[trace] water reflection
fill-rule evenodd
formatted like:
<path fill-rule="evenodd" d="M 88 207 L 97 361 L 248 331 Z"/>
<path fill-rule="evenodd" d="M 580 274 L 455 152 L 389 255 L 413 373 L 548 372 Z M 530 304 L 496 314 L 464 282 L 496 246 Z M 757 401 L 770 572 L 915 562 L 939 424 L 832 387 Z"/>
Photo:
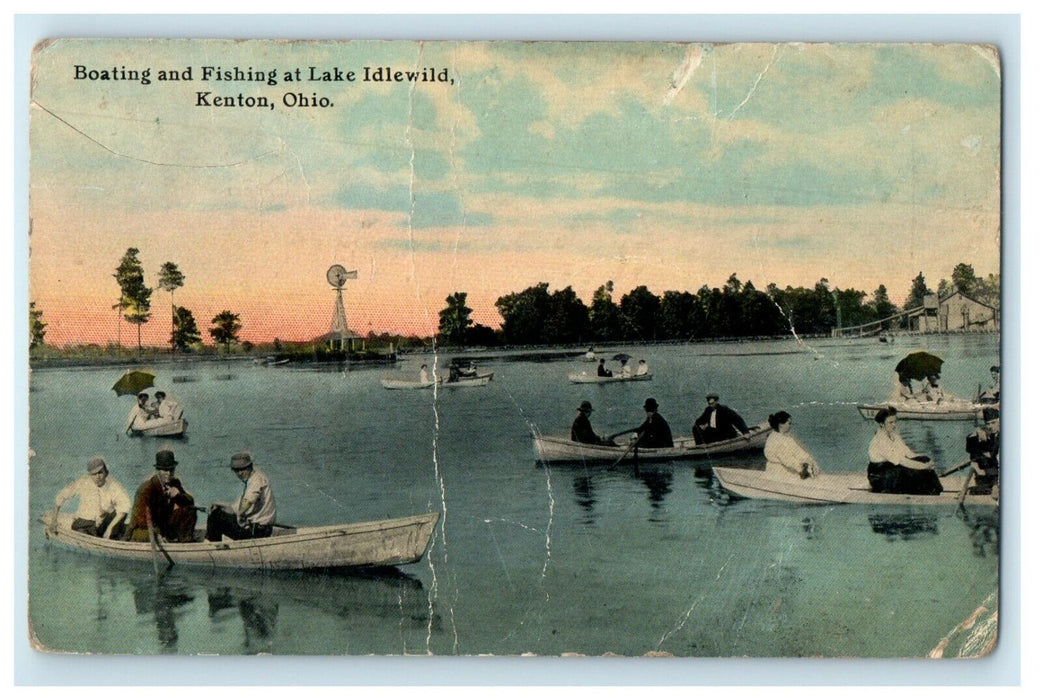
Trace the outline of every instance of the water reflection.
<path fill-rule="evenodd" d="M 938 532 L 938 519 L 936 514 L 909 513 L 870 514 L 868 520 L 873 532 L 885 535 L 889 541 L 901 540 L 906 541 L 931 536 L 936 536 Z"/>
<path fill-rule="evenodd" d="M 580 522 L 585 525 L 592 525 L 594 522 L 594 507 L 597 501 L 594 494 L 593 483 L 593 478 L 588 474 L 578 475 L 573 478 L 573 489 L 575 496 L 575 501 L 579 508 L 588 516 Z"/>
<path fill-rule="evenodd" d="M 672 470 L 660 467 L 641 467 L 635 466 L 633 470 L 634 475 L 648 487 L 648 498 L 653 511 L 659 510 L 662 506 L 666 497 L 672 490 L 673 475 Z M 653 522 L 657 522 L 658 518 L 654 516 L 648 519 Z"/>
<path fill-rule="evenodd" d="M 974 511 L 964 508 L 960 508 L 958 514 L 961 521 L 969 528 L 971 545 L 975 555 L 980 557 L 993 556 L 999 556 L 999 512 L 997 508 L 982 512 Z"/>
<path fill-rule="evenodd" d="M 181 609 L 195 599 L 184 581 L 164 576 L 148 576 L 136 579 L 133 584 L 133 595 L 135 610 L 138 615 L 153 617 L 160 648 L 166 652 L 176 653 L 178 640 L 177 620 Z"/>

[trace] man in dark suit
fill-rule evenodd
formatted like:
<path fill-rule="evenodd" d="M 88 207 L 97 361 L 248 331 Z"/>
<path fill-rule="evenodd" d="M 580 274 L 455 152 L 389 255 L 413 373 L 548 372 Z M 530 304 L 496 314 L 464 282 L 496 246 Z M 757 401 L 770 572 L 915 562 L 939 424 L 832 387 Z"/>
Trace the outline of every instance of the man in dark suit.
<path fill-rule="evenodd" d="M 177 463 L 172 450 L 162 449 L 156 453 L 155 474 L 141 485 L 137 491 L 131 513 L 130 522 L 126 538 L 132 541 L 149 542 L 153 532 L 157 538 L 170 542 L 193 542 L 196 515 L 194 497 L 186 492 L 180 481 L 173 476 Z"/>
<path fill-rule="evenodd" d="M 733 410 L 726 406 L 719 403 L 719 396 L 713 392 L 706 396 L 707 407 L 693 425 L 692 432 L 697 444 L 707 444 L 721 441 L 748 434 L 749 429 L 743 419 Z"/>
<path fill-rule="evenodd" d="M 968 493 L 981 495 L 992 494 L 999 481 L 999 472 L 1000 448 L 999 439 L 1000 417 L 999 410 L 992 407 L 985 407 L 983 411 L 984 427 L 973 432 L 966 439 L 966 450 L 969 455 L 974 475 L 974 483 Z"/>

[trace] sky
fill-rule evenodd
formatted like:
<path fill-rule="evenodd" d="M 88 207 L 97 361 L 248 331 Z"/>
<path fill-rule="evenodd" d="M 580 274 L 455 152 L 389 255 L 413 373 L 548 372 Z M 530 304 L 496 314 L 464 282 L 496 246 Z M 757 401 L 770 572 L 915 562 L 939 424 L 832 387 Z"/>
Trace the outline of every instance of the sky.
<path fill-rule="evenodd" d="M 243 318 L 243 340 L 305 340 L 330 330 L 335 296 L 324 275 L 332 263 L 359 271 L 344 287 L 349 324 L 353 330 L 430 335 L 449 293 L 466 291 L 475 322 L 497 327 L 496 298 L 545 281 L 553 291 L 570 285 L 585 302 L 609 279 L 617 298 L 640 284 L 657 293 L 721 286 L 732 273 L 756 286 L 811 286 L 823 277 L 834 287 L 873 291 L 882 283 L 899 304 L 921 270 L 932 288 L 962 261 L 983 277 L 1000 269 L 1000 60 L 989 47 L 963 44 L 762 44 L 427 42 L 331 42 L 64 40 L 39 46 L 34 56 L 30 124 L 30 299 L 44 312 L 48 344 L 135 342 L 136 334 L 112 309 L 119 293 L 113 274 L 126 248 L 137 247 L 151 287 L 163 262 L 176 262 L 186 279 L 171 301 L 191 309 L 204 333 L 212 317 L 226 308 Z M 141 329 L 145 344 L 162 344 L 168 339 L 170 294 L 154 291 L 152 320 Z M 447 81 L 364 81 L 368 72 L 414 71 Z M 240 99 L 271 103 L 272 107 L 216 107 L 214 97 Z M 253 80 L 216 80 L 236 70 Z"/>

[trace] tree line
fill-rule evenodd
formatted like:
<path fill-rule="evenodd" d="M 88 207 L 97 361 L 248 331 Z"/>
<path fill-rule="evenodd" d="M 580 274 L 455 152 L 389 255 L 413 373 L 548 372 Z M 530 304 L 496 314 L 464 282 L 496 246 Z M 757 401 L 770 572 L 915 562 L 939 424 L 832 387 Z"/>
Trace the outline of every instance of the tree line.
<path fill-rule="evenodd" d="M 702 286 L 697 292 L 671 290 L 657 296 L 643 284 L 616 298 L 612 280 L 596 288 L 588 305 L 581 300 L 571 286 L 552 291 L 545 282 L 499 297 L 494 304 L 502 319 L 499 330 L 473 323 L 465 291 L 451 294 L 439 316 L 439 341 L 451 345 L 524 345 L 579 344 L 609 341 L 647 341 L 766 337 L 796 333 L 801 335 L 826 334 L 834 328 L 879 323 L 882 330 L 895 329 L 907 323 L 907 317 L 894 318 L 901 310 L 890 301 L 887 287 L 881 284 L 871 294 L 855 289 L 831 288 L 828 279 L 822 278 L 811 288 L 769 284 L 763 291 L 733 274 L 719 287 Z M 957 290 L 997 308 L 999 299 L 999 277 L 979 278 L 969 264 L 961 263 L 954 268 L 951 282 L 941 279 L 937 289 L 941 299 Z M 933 293 L 921 272 L 912 282 L 903 310 L 922 306 L 925 295 Z"/>

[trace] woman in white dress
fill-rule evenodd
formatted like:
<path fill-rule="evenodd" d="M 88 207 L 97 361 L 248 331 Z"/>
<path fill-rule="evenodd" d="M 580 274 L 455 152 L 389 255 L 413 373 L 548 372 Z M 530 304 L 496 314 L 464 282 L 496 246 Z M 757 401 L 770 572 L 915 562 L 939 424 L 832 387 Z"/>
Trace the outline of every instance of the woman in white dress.
<path fill-rule="evenodd" d="M 788 478 L 796 477 L 802 479 L 812 478 L 820 474 L 820 468 L 816 461 L 798 441 L 790 433 L 792 425 L 791 415 L 784 411 L 770 415 L 768 421 L 772 429 L 764 448 L 764 454 L 767 461 L 766 473 L 772 476 Z"/>

